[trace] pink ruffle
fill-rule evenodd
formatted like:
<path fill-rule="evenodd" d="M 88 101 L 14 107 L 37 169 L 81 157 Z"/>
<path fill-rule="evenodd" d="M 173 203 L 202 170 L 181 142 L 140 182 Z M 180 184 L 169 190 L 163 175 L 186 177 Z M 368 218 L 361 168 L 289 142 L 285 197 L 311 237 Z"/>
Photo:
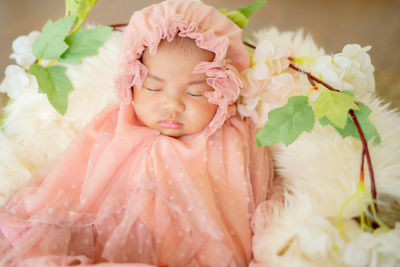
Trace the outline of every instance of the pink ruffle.
<path fill-rule="evenodd" d="M 214 62 L 202 62 L 196 67 L 195 72 L 208 75 L 207 82 L 215 91 L 206 95 L 211 103 L 219 105 L 216 115 L 209 125 L 209 134 L 214 133 L 224 122 L 229 116 L 227 105 L 236 103 L 242 83 L 237 75 L 232 69 L 242 70 L 249 66 L 249 58 L 246 50 L 241 40 L 241 29 L 214 8 L 209 6 L 191 1 L 175 1 L 171 3 L 162 3 L 151 6 L 135 13 L 125 31 L 123 47 L 119 60 L 120 72 L 116 78 L 116 86 L 122 103 L 127 104 L 132 101 L 132 86 L 142 87 L 148 71 L 140 59 L 146 47 L 151 54 L 155 54 L 158 45 L 163 38 L 170 42 L 177 35 L 181 37 L 188 37 L 194 39 L 198 47 L 215 53 Z M 196 15 L 192 10 L 197 10 Z"/>

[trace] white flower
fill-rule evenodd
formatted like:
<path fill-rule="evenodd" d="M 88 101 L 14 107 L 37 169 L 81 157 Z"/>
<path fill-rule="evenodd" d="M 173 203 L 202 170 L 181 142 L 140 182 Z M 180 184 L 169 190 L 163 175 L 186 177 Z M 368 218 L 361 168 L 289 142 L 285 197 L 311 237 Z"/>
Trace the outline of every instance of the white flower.
<path fill-rule="evenodd" d="M 0 92 L 7 93 L 8 97 L 15 99 L 19 96 L 29 91 L 38 91 L 38 86 L 35 78 L 27 73 L 24 69 L 16 65 L 9 65 L 6 69 L 5 73 L 5 77 L 0 86 Z"/>
<path fill-rule="evenodd" d="M 38 31 L 33 31 L 27 35 L 23 35 L 18 37 L 12 42 L 12 46 L 13 52 L 10 56 L 10 58 L 15 59 L 17 63 L 18 64 L 23 67 L 26 68 L 28 67 L 35 62 L 36 58 L 33 54 L 32 50 L 32 46 L 36 38 L 40 36 L 40 32 Z"/>
<path fill-rule="evenodd" d="M 287 99 L 287 95 L 290 91 L 290 87 L 295 84 L 295 80 L 291 74 L 285 72 L 289 65 L 288 57 L 291 55 L 291 50 L 286 47 L 275 47 L 269 40 L 262 40 L 256 47 L 253 57 L 254 66 L 245 70 L 241 74 L 245 85 L 241 92 L 241 97 L 238 102 L 238 111 L 241 116 L 250 117 L 258 126 L 262 126 L 266 122 L 269 111 L 286 103 Z"/>
<path fill-rule="evenodd" d="M 351 266 L 366 266 L 370 260 L 371 254 L 371 249 L 376 245 L 376 241 L 372 235 L 368 233 L 363 233 L 357 237 L 347 244 L 344 250 L 343 257 L 344 263 L 345 263 Z"/>
<path fill-rule="evenodd" d="M 370 46 L 362 48 L 356 44 L 345 45 L 342 52 L 333 56 L 329 56 L 325 55 L 318 58 L 314 66 L 314 70 L 322 80 L 339 90 L 367 90 L 372 92 L 375 90 L 374 69 L 369 56 L 367 53 L 370 49 Z"/>
<path fill-rule="evenodd" d="M 383 233 L 381 229 L 376 230 L 374 233 L 364 233 L 351 240 L 346 246 L 344 250 L 343 257 L 344 263 L 345 263 L 351 266 L 387 267 L 392 267 L 397 266 L 400 262 L 400 223 L 397 223 L 394 229 Z"/>
<path fill-rule="evenodd" d="M 344 241 L 342 240 L 338 231 L 328 220 L 322 217 L 312 217 L 307 225 L 302 226 L 297 232 L 297 236 L 300 242 L 300 248 L 307 256 L 317 258 L 325 258 L 328 254 L 338 250 L 344 245 Z"/>
<path fill-rule="evenodd" d="M 275 74 L 279 74 L 283 71 L 288 68 L 289 64 L 288 58 L 291 54 L 291 50 L 286 47 L 281 47 L 275 48 L 271 42 L 267 40 L 262 40 L 256 47 L 253 57 L 253 62 L 255 63 L 253 75 L 254 78 L 258 80 L 268 80 L 271 76 Z"/>

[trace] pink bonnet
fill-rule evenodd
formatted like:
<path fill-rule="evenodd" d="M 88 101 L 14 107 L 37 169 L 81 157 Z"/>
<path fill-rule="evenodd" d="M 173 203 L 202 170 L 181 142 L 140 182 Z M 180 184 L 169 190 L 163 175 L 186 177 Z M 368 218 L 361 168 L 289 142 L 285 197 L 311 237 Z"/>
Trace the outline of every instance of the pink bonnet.
<path fill-rule="evenodd" d="M 208 102 L 219 105 L 215 116 L 209 126 L 212 133 L 222 125 L 228 117 L 228 105 L 235 103 L 239 95 L 242 84 L 236 70 L 241 71 L 249 66 L 249 57 L 247 51 L 242 42 L 242 30 L 235 24 L 213 7 L 198 2 L 186 0 L 178 0 L 174 1 L 164 1 L 158 4 L 154 4 L 134 13 L 124 32 L 124 38 L 122 50 L 119 57 L 119 72 L 116 78 L 116 85 L 121 102 L 125 104 L 131 103 L 132 99 L 131 87 L 134 85 L 140 88 L 147 74 L 147 70 L 140 60 L 142 54 L 146 47 L 151 54 L 155 53 L 159 43 L 163 38 L 170 42 L 176 35 L 194 39 L 198 47 L 215 53 L 214 61 L 201 63 L 195 68 L 194 73 L 204 73 L 208 76 L 207 83 L 215 89 L 207 94 Z"/>

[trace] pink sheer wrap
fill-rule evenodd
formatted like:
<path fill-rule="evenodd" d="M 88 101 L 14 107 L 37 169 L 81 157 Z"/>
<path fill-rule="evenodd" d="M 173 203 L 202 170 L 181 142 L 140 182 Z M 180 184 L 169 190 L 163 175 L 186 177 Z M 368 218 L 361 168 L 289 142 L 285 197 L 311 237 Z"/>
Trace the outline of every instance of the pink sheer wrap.
<path fill-rule="evenodd" d="M 151 6 L 134 14 L 126 31 L 120 59 L 121 71 L 116 80 L 122 103 L 105 109 L 92 120 L 73 141 L 62 157 L 38 177 L 34 177 L 10 199 L 0 213 L 0 265 L 20 266 L 101 265 L 116 264 L 137 266 L 149 264 L 175 266 L 245 266 L 250 262 L 252 255 L 251 245 L 252 235 L 250 220 L 258 204 L 265 200 L 272 181 L 272 162 L 265 150 L 255 147 L 255 126 L 249 121 L 228 113 L 228 105 L 235 102 L 242 84 L 235 71 L 248 65 L 247 53 L 240 40 L 241 30 L 216 10 L 203 4 L 189 1 L 173 1 Z M 200 64 L 194 71 L 206 73 L 208 83 L 216 90 L 208 94 L 209 101 L 219 105 L 218 111 L 208 127 L 195 134 L 174 138 L 162 135 L 158 131 L 143 126 L 137 121 L 130 91 L 131 86 L 140 86 L 148 72 L 138 59 L 146 46 L 154 52 L 161 38 L 171 39 L 177 34 L 194 38 L 198 46 L 213 51 L 216 55 L 214 62 Z"/>

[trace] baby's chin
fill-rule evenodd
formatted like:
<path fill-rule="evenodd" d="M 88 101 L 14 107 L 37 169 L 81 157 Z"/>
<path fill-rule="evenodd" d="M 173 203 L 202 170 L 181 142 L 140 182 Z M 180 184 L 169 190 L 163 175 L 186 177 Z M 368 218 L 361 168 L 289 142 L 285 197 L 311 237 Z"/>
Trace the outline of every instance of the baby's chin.
<path fill-rule="evenodd" d="M 187 132 L 181 129 L 173 129 L 159 128 L 155 130 L 161 131 L 159 132 L 162 134 L 171 137 L 178 138 L 185 135 L 189 134 L 191 133 L 185 133 Z"/>

